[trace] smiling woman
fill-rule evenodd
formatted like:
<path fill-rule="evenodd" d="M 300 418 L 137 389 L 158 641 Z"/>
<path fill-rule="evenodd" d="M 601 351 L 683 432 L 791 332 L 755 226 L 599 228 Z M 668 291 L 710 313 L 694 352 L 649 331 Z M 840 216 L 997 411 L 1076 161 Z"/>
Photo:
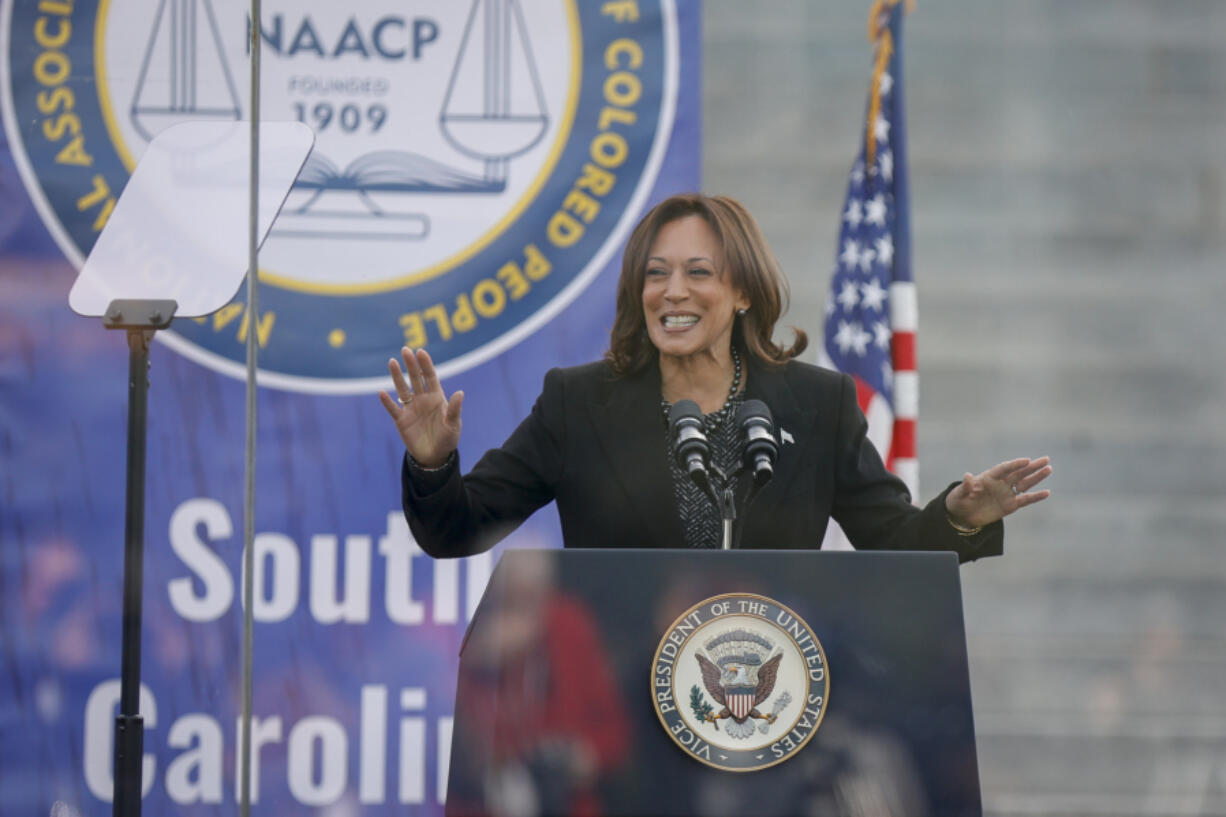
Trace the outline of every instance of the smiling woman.
<path fill-rule="evenodd" d="M 651 263 L 652 257 L 665 252 L 693 252 L 699 268 L 704 266 L 736 293 L 737 320 L 728 344 L 743 346 L 748 352 L 764 361 L 779 363 L 797 357 L 808 345 L 804 333 L 796 330 L 796 340 L 790 348 L 781 347 L 772 341 L 775 325 L 787 305 L 788 285 L 755 220 L 739 202 L 725 196 L 677 195 L 658 205 L 642 220 L 627 243 L 617 298 L 617 314 L 611 334 L 611 345 L 607 357 L 616 372 L 623 375 L 639 371 L 657 359 L 657 338 L 643 335 L 649 273 L 663 271 L 662 260 Z"/>
<path fill-rule="evenodd" d="M 690 194 L 672 197 L 653 208 L 635 228 L 624 253 L 610 346 L 604 361 L 550 372 L 533 410 L 502 447 L 488 451 L 467 475 L 461 476 L 457 452 L 463 392 L 446 396 L 428 353 L 405 348 L 388 366 L 399 397 L 379 395 L 407 447 L 401 477 L 405 514 L 421 548 L 434 557 L 462 557 L 489 549 L 538 508 L 556 499 L 566 547 L 711 548 L 721 544 L 721 517 L 706 493 L 687 477 L 671 453 L 666 419 L 673 401 L 693 400 L 701 407 L 712 460 L 740 497 L 750 480 L 736 478 L 743 442 L 736 412 L 749 399 L 764 401 L 773 414 L 780 448 L 774 477 L 737 519 L 741 547 L 769 549 L 819 548 L 828 520 L 834 517 L 857 548 L 952 550 L 964 561 L 1003 552 L 1003 516 L 1047 497 L 1049 491 L 1030 491 L 1052 471 L 1046 458 L 1011 460 L 952 484 L 924 508 L 914 507 L 906 487 L 885 469 L 867 434 L 851 377 L 795 361 L 807 343 L 801 331 L 789 348 L 773 342 L 774 327 L 786 304 L 787 284 L 754 219 L 733 199 Z"/>
<path fill-rule="evenodd" d="M 693 215 L 670 222 L 661 229 L 652 245 L 642 292 L 643 311 L 648 337 L 659 353 L 665 399 L 678 400 L 692 396 L 707 413 L 717 409 L 724 390 L 719 388 L 723 373 L 732 375 L 734 368 L 731 356 L 733 326 L 738 314 L 743 315 L 750 305 L 745 295 L 733 285 L 726 271 L 718 237 L 701 217 Z"/>

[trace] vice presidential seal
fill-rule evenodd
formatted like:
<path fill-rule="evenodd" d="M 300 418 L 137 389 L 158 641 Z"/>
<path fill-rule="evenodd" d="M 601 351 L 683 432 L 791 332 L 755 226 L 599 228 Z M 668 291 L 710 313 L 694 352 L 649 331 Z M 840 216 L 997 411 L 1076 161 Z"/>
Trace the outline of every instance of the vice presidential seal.
<path fill-rule="evenodd" d="M 386 361 L 402 345 L 428 348 L 444 376 L 488 359 L 549 320 L 574 299 L 614 256 L 656 181 L 672 129 L 679 77 L 679 41 L 673 0 L 633 0 L 595 3 L 561 0 L 368 0 L 267 0 L 260 24 L 263 117 L 304 121 L 316 131 L 316 145 L 261 253 L 260 316 L 250 321 L 241 298 L 204 320 L 179 320 L 157 337 L 198 362 L 236 376 L 242 375 L 247 332 L 255 331 L 259 344 L 262 384 L 318 392 L 362 392 L 383 386 Z M 32 200 L 68 258 L 81 265 L 146 146 L 162 129 L 186 120 L 235 120 L 250 115 L 247 77 L 252 27 L 246 4 L 219 0 L 42 0 L 0 4 L 0 95 L 9 142 Z"/>
<path fill-rule="evenodd" d="M 787 607 L 769 598 L 750 594 L 725 594 L 699 602 L 676 620 L 663 636 L 653 662 L 651 692 L 656 712 L 669 735 L 684 751 L 705 764 L 730 771 L 745 772 L 769 767 L 792 757 L 813 737 L 825 714 L 830 688 L 824 651 L 811 627 Z"/>

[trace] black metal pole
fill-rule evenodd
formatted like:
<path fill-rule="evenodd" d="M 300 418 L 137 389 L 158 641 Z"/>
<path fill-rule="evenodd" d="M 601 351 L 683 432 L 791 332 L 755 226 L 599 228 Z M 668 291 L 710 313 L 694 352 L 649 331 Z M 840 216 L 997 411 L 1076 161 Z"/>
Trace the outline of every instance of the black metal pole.
<path fill-rule="evenodd" d="M 127 332 L 129 351 L 126 508 L 125 532 L 121 688 L 120 713 L 116 718 L 113 799 L 113 816 L 118 817 L 139 817 L 141 809 L 143 735 L 143 721 L 139 714 L 144 525 L 149 347 L 154 333 L 152 329 L 129 328 Z"/>

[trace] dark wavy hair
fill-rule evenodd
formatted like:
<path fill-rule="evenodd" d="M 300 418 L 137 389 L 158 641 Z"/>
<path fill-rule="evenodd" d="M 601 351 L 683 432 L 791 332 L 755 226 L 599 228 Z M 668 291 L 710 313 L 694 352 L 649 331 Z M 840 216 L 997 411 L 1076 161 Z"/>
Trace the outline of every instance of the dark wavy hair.
<path fill-rule="evenodd" d="M 755 220 L 740 203 L 728 197 L 693 193 L 672 196 L 655 206 L 636 226 L 626 245 L 617 292 L 616 314 L 606 359 L 618 376 L 636 373 L 656 359 L 657 352 L 648 335 L 642 301 L 648 258 L 658 233 L 666 224 L 688 216 L 698 216 L 705 220 L 715 234 L 722 250 L 723 266 L 719 273 L 728 275 L 733 288 L 747 297 L 751 305 L 743 316 L 738 316 L 734 323 L 732 343 L 741 351 L 769 365 L 778 365 L 801 354 L 807 346 L 807 335 L 801 330 L 792 326 L 795 338 L 790 348 L 773 342 L 774 326 L 787 305 L 789 294 L 788 285 Z"/>

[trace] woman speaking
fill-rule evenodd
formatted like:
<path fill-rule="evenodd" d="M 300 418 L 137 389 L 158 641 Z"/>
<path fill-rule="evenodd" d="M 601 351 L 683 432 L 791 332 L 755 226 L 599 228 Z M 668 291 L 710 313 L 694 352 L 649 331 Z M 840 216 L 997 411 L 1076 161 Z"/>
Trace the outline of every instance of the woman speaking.
<path fill-rule="evenodd" d="M 446 396 L 427 351 L 402 349 L 402 361 L 388 361 L 398 399 L 379 393 L 407 449 L 402 472 L 403 505 L 412 531 L 423 550 L 435 557 L 463 557 L 489 549 L 538 508 L 555 499 L 567 547 L 638 548 L 719 548 L 722 528 L 720 511 L 674 460 L 668 424 L 669 408 L 681 399 L 697 402 L 712 461 L 723 473 L 735 473 L 741 455 L 737 411 L 746 400 L 757 399 L 769 406 L 780 443 L 774 476 L 740 517 L 740 547 L 764 549 L 819 548 L 829 519 L 835 518 L 857 549 L 955 550 L 962 561 L 1003 552 L 1003 516 L 1048 497 L 1049 490 L 1031 490 L 1052 472 L 1047 458 L 1010 460 L 953 484 L 923 508 L 915 508 L 903 483 L 887 471 L 870 441 L 851 377 L 796 361 L 807 341 L 800 331 L 789 348 L 773 341 L 775 325 L 785 305 L 787 285 L 752 216 L 732 198 L 677 195 L 654 207 L 636 227 L 625 248 L 609 351 L 601 362 L 547 372 L 543 391 L 531 411 L 502 447 L 489 451 L 462 477 L 458 454 L 463 392 Z"/>

